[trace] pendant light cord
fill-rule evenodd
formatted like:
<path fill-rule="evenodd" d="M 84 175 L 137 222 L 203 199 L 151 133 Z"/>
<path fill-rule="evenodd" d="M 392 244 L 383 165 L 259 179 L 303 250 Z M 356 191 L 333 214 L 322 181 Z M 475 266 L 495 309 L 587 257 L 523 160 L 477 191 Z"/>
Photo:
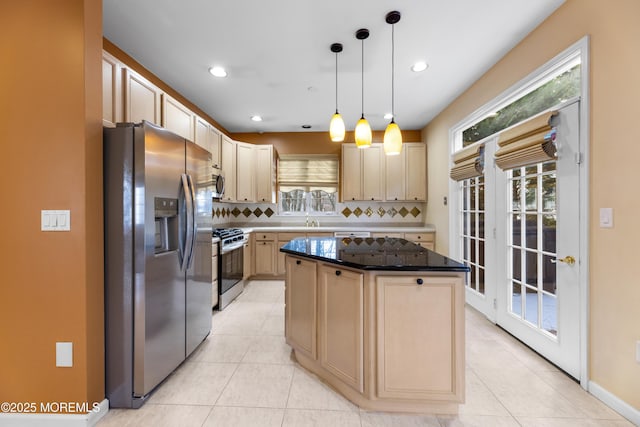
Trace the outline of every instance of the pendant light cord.
<path fill-rule="evenodd" d="M 364 118 L 364 111 L 363 113 L 364 105 L 364 39 L 362 39 L 361 42 L 361 117 Z"/>
<path fill-rule="evenodd" d="M 393 123 L 395 119 L 394 98 L 394 80 L 395 82 L 394 75 L 394 68 L 395 70 L 394 63 L 395 50 L 394 33 L 394 29 L 395 25 L 392 25 L 392 59 L 391 63 L 392 67 L 392 82 L 391 86 L 392 90 L 392 121 Z"/>
<path fill-rule="evenodd" d="M 336 52 L 335 55 L 335 62 L 336 64 L 335 69 L 336 89 L 335 87 L 336 105 L 336 114 L 338 114 L 338 52 Z"/>

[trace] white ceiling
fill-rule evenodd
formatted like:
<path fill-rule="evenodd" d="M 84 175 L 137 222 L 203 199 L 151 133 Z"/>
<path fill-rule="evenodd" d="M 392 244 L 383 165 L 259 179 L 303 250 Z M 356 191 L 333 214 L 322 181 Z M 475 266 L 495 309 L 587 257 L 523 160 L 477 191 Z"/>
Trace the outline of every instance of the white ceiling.
<path fill-rule="evenodd" d="M 396 121 L 402 129 L 417 130 L 423 127 L 556 9 L 564 0 L 302 0 L 104 0 L 104 36 L 216 120 L 230 132 L 282 132 L 303 131 L 300 125 L 312 125 L 311 131 L 326 131 L 335 107 L 335 55 L 329 50 L 332 43 L 341 42 L 345 50 L 338 55 L 339 109 L 351 131 L 361 114 L 361 42 L 354 37 L 359 28 L 369 28 L 370 36 L 364 43 L 364 112 L 374 130 L 384 130 L 388 121 L 382 116 L 391 110 L 391 26 L 385 22 L 385 15 L 392 10 L 399 10 L 403 17 L 395 26 L 395 99 Z M 213 64 L 227 67 L 230 76 L 222 79 L 212 77 L 207 71 Z M 425 60 L 430 67 L 422 73 L 413 73 L 409 67 L 418 60 Z M 254 113 L 263 116 L 264 122 L 256 123 L 249 119 Z"/>

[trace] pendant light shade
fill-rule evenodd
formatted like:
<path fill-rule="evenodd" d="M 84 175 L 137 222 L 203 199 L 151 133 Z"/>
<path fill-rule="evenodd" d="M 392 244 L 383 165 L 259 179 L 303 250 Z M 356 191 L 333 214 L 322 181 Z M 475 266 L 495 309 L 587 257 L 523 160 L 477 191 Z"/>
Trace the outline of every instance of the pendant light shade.
<path fill-rule="evenodd" d="M 341 115 L 339 114 L 338 109 L 338 53 L 342 52 L 343 48 L 342 43 L 333 43 L 330 48 L 333 53 L 335 53 L 336 59 L 335 76 L 336 86 L 335 84 L 336 92 L 336 109 L 335 113 L 332 117 L 329 130 L 331 140 L 334 142 L 340 142 L 344 141 L 345 135 L 345 125 Z"/>
<path fill-rule="evenodd" d="M 383 147 L 386 155 L 399 155 L 402 149 L 402 135 L 399 127 L 395 122 L 394 99 L 394 37 L 394 24 L 400 21 L 401 14 L 397 11 L 392 11 L 387 14 L 385 19 L 388 24 L 391 24 L 392 28 L 392 40 L 391 65 L 392 71 L 391 73 L 392 115 L 391 121 L 386 128 L 383 141 L 384 141 Z"/>
<path fill-rule="evenodd" d="M 357 122 L 355 130 L 355 143 L 358 148 L 367 148 L 371 146 L 372 136 L 371 128 L 364 116 L 364 41 L 369 35 L 369 31 L 366 29 L 359 29 L 356 33 L 356 38 L 362 42 L 362 64 L 361 71 L 362 81 L 361 88 L 362 92 L 361 102 L 362 100 L 361 109 L 361 119 Z"/>

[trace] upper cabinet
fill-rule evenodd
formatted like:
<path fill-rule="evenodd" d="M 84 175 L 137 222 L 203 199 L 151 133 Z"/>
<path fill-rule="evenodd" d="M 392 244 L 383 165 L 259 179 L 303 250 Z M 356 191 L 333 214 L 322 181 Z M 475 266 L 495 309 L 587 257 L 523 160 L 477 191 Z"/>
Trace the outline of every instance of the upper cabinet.
<path fill-rule="evenodd" d="M 194 141 L 194 136 L 195 116 L 193 112 L 176 100 L 164 92 L 162 95 L 162 126 L 172 132 L 185 138 L 190 141 Z"/>
<path fill-rule="evenodd" d="M 255 155 L 255 200 L 258 202 L 275 203 L 276 175 L 275 171 L 276 165 L 276 160 L 275 151 L 272 145 L 257 145 L 253 147 Z"/>
<path fill-rule="evenodd" d="M 195 143 L 209 151 L 212 155 L 212 161 L 215 168 L 220 168 L 221 164 L 221 132 L 211 125 L 205 120 L 195 115 Z"/>
<path fill-rule="evenodd" d="M 384 199 L 384 154 L 382 144 L 372 144 L 371 147 L 364 149 L 357 148 L 355 144 L 342 144 L 342 201 L 368 200 L 381 201 Z"/>
<path fill-rule="evenodd" d="M 236 180 L 236 200 L 242 202 L 251 202 L 255 201 L 254 181 L 255 176 L 254 155 L 253 145 L 242 142 L 236 142 L 237 157 Z"/>
<path fill-rule="evenodd" d="M 115 123 L 123 121 L 122 100 L 122 81 L 121 77 L 122 69 L 122 65 L 117 59 L 105 52 L 102 59 L 103 103 L 103 126 L 114 127 Z"/>
<path fill-rule="evenodd" d="M 157 125 L 161 125 L 161 97 L 162 91 L 146 79 L 128 68 L 124 69 L 124 77 L 125 111 L 124 117 L 125 121 L 137 123 L 145 120 Z"/>
<path fill-rule="evenodd" d="M 422 143 L 404 143 L 403 148 L 400 154 L 395 156 L 385 156 L 386 167 L 385 186 L 385 200 L 390 201 L 426 201 L 426 145 Z"/>
<path fill-rule="evenodd" d="M 223 200 L 229 202 L 236 201 L 236 177 L 237 163 L 236 142 L 225 135 L 222 135 L 221 142 L 221 164 L 225 179 L 225 191 Z"/>
<path fill-rule="evenodd" d="M 406 189 L 406 200 L 415 201 L 427 201 L 426 162 L 426 145 L 422 143 L 407 143 L 403 149 L 406 153 L 406 167 L 405 171 Z"/>

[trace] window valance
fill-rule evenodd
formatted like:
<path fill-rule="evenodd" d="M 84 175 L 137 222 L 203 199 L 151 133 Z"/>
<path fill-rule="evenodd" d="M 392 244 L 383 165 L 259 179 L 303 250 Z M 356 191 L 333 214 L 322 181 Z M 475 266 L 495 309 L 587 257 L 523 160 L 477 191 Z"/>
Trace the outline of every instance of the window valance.
<path fill-rule="evenodd" d="M 450 172 L 450 176 L 454 181 L 459 181 L 484 175 L 484 144 L 474 144 L 460 150 L 453 154 L 453 165 Z"/>
<path fill-rule="evenodd" d="M 498 142 L 499 147 L 495 154 L 496 165 L 502 169 L 507 170 L 550 160 L 555 159 L 557 152 L 555 142 L 554 118 L 558 115 L 558 111 L 548 111 L 537 115 L 501 133 Z"/>

